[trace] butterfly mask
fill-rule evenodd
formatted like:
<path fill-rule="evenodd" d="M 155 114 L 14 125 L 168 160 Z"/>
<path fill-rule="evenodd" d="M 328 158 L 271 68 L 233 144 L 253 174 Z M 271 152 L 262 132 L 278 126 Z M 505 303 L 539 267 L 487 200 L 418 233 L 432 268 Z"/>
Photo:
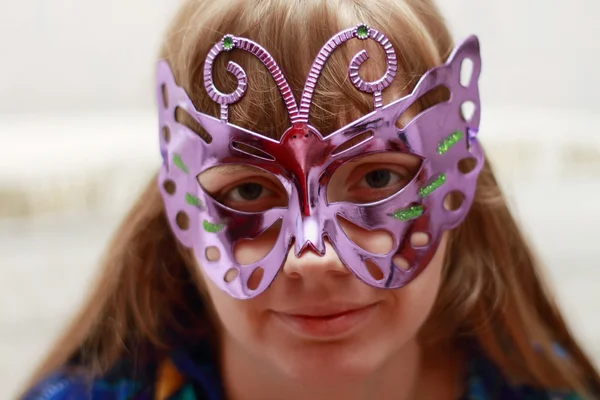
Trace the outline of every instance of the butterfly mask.
<path fill-rule="evenodd" d="M 477 180 L 484 158 L 480 144 L 476 140 L 480 119 L 478 80 L 481 68 L 478 38 L 472 36 L 457 45 L 445 63 L 426 72 L 409 95 L 384 105 L 381 93 L 393 80 L 397 70 L 396 54 L 389 40 L 376 29 L 360 24 L 334 36 L 323 46 L 311 68 L 298 106 L 284 75 L 268 52 L 258 44 L 244 38 L 227 35 L 210 50 L 204 65 L 204 82 L 208 95 L 222 107 L 218 118 L 197 111 L 183 88 L 177 85 L 168 63 L 162 59 L 158 65 L 156 86 L 158 98 L 160 131 L 160 146 L 163 162 L 159 175 L 159 184 L 168 219 L 175 236 L 185 246 L 193 249 L 196 259 L 206 275 L 223 291 L 238 299 L 251 298 L 263 292 L 273 281 L 293 245 L 296 256 L 309 249 L 322 256 L 325 252 L 325 239 L 329 241 L 343 263 L 354 275 L 367 284 L 379 288 L 399 288 L 411 282 L 427 265 L 435 253 L 444 231 L 456 227 L 465 217 L 473 201 Z M 384 76 L 377 81 L 366 82 L 357 74 L 361 64 L 369 58 L 364 49 L 352 59 L 348 71 L 350 80 L 359 91 L 373 94 L 374 110 L 325 137 L 309 123 L 309 111 L 319 75 L 330 54 L 347 40 L 374 40 L 384 48 L 387 63 Z M 221 93 L 214 85 L 212 78 L 213 62 L 217 54 L 235 49 L 249 52 L 261 60 L 276 82 L 287 108 L 291 124 L 278 141 L 228 122 L 228 106 L 240 100 L 247 88 L 246 74 L 238 64 L 230 61 L 226 69 L 237 78 L 237 90 L 228 94 Z M 386 197 L 367 202 L 357 202 L 344 199 L 333 201 L 328 196 L 328 185 L 338 169 L 362 156 L 382 153 L 411 155 L 420 158 L 418 170 L 405 186 Z M 199 176 L 207 170 L 229 164 L 245 165 L 259 170 L 278 182 L 287 197 L 287 204 L 262 210 L 240 211 L 219 201 L 199 183 Z M 340 218 L 367 230 L 386 230 L 393 239 L 392 250 L 385 254 L 375 254 L 364 249 L 352 241 L 341 226 Z M 259 261 L 244 265 L 235 261 L 234 246 L 241 241 L 258 237 L 276 223 L 281 227 L 271 250 Z M 422 95 L 441 86 L 449 90 L 450 98 L 423 111 L 404 124 L 397 124 L 398 119 Z M 176 119 L 177 107 L 186 111 L 210 136 L 204 138 Z M 249 278 L 259 270 L 262 275 L 260 282 L 249 287 Z M 426 235 L 427 240 L 416 244 L 412 239 L 414 234 Z M 460 204 L 449 207 L 449 196 L 460 199 Z M 465 63 L 471 66 L 470 80 L 464 77 Z M 382 274 L 371 274 L 369 265 L 378 267 Z M 460 168 L 469 159 L 472 168 Z"/>

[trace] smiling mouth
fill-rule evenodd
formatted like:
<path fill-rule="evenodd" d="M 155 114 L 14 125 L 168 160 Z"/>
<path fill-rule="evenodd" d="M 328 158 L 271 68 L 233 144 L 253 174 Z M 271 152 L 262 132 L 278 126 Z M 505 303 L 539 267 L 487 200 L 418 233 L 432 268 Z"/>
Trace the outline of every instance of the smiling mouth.
<path fill-rule="evenodd" d="M 374 303 L 363 307 L 338 310 L 330 309 L 319 309 L 287 313 L 277 312 L 274 313 L 278 320 L 282 322 L 284 326 L 295 334 L 305 337 L 316 338 L 333 338 L 347 334 L 365 324 L 376 311 L 378 304 Z"/>

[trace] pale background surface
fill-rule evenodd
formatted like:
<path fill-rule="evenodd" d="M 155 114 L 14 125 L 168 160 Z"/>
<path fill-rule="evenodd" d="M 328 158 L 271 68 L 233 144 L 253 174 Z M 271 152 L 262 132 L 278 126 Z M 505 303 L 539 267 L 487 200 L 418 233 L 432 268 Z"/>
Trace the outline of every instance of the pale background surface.
<path fill-rule="evenodd" d="M 76 307 L 96 270 L 96 262 L 115 226 L 159 162 L 153 110 L 152 64 L 163 28 L 178 2 L 173 0 L 64 0 L 19 2 L 0 0 L 0 45 L 2 60 L 0 79 L 0 313 L 0 399 L 10 398 Z M 600 95 L 600 78 L 595 74 L 600 45 L 599 3 L 595 1 L 519 0 L 439 0 L 457 39 L 473 32 L 481 38 L 484 64 L 481 86 L 484 105 L 481 137 L 499 173 L 514 208 L 545 262 L 561 303 L 578 334 L 593 355 L 600 362 L 600 252 L 596 231 L 600 221 Z"/>

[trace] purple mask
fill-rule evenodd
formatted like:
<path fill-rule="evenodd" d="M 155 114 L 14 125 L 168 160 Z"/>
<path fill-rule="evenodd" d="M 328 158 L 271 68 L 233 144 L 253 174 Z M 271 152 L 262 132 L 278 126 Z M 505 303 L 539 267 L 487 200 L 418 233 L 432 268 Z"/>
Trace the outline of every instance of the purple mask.
<path fill-rule="evenodd" d="M 476 138 L 480 120 L 478 81 L 481 65 L 478 39 L 472 35 L 456 47 L 445 64 L 430 70 L 421 78 L 411 94 L 386 105 L 382 105 L 382 92 L 393 80 L 397 70 L 396 54 L 389 40 L 381 32 L 362 24 L 336 35 L 324 45 L 312 66 L 298 107 L 282 72 L 266 50 L 250 40 L 227 35 L 210 50 L 204 65 L 205 87 L 210 97 L 221 106 L 220 119 L 196 111 L 185 90 L 177 85 L 167 62 L 159 61 L 157 75 L 160 131 L 170 133 L 160 137 L 160 148 L 164 162 L 159 175 L 159 185 L 171 227 L 178 240 L 185 246 L 193 249 L 198 262 L 207 276 L 220 288 L 235 298 L 246 299 L 258 295 L 269 286 L 284 263 L 293 241 L 297 257 L 308 247 L 320 255 L 325 255 L 324 239 L 328 239 L 345 266 L 364 282 L 378 288 L 399 288 L 413 280 L 431 260 L 439 244 L 443 231 L 456 227 L 465 217 L 471 206 L 484 157 Z M 364 49 L 353 58 L 347 73 L 357 90 L 373 94 L 374 111 L 325 137 L 309 124 L 309 108 L 319 75 L 330 54 L 341 44 L 351 39 L 376 41 L 385 49 L 387 61 L 385 76 L 375 82 L 365 82 L 358 75 L 359 66 L 369 58 Z M 289 113 L 291 125 L 279 141 L 228 123 L 228 106 L 236 102 L 244 95 L 247 85 L 246 74 L 239 65 L 229 61 L 227 70 L 238 78 L 238 87 L 231 95 L 217 91 L 212 80 L 213 61 L 218 54 L 234 49 L 250 52 L 260 59 L 276 81 Z M 366 204 L 327 201 L 327 185 L 333 172 L 348 160 L 377 152 L 402 152 L 415 155 L 422 159 L 420 169 L 412 180 L 398 192 L 382 200 Z M 244 164 L 267 171 L 278 179 L 288 196 L 287 207 L 257 212 L 237 211 L 218 202 L 201 187 L 197 177 L 209 168 L 226 164 Z M 260 261 L 245 266 L 237 263 L 232 249 L 239 240 L 255 238 L 277 222 L 281 222 L 281 229 L 272 250 Z M 393 250 L 386 254 L 372 254 L 352 242 L 342 230 L 337 215 L 367 230 L 385 230 L 393 235 Z M 445 86 L 451 93 L 450 99 L 421 112 L 400 129 L 395 124 L 406 109 L 424 94 L 439 86 Z M 175 120 L 176 107 L 184 109 L 211 135 L 210 141 Z M 449 210 L 445 206 L 446 195 L 457 192 L 463 196 L 460 208 Z M 248 288 L 248 280 L 256 268 L 263 268 L 263 278 L 254 290 Z M 410 238 L 416 231 L 429 235 L 427 246 L 412 246 Z M 461 69 L 466 58 L 472 62 L 472 73 L 467 83 L 461 79 Z M 365 264 L 369 261 L 378 266 L 384 275 L 380 280 L 372 276 Z M 457 166 L 462 159 L 475 159 L 476 166 L 466 173 Z M 365 140 L 348 148 L 343 144 L 366 132 L 371 132 Z M 209 261 L 206 250 L 215 246 L 221 255 L 218 261 Z M 397 255 L 405 261 L 396 266 Z"/>

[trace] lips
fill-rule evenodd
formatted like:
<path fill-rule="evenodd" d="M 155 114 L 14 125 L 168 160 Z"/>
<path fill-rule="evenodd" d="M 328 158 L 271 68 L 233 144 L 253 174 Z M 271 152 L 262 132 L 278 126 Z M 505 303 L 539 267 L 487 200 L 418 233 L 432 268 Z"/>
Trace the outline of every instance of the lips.
<path fill-rule="evenodd" d="M 365 324 L 369 318 L 370 319 L 377 309 L 377 303 L 366 305 L 333 305 L 313 307 L 306 307 L 279 312 L 274 313 L 277 319 L 282 322 L 284 326 L 294 334 L 306 337 L 319 338 L 333 338 L 347 334 Z"/>

